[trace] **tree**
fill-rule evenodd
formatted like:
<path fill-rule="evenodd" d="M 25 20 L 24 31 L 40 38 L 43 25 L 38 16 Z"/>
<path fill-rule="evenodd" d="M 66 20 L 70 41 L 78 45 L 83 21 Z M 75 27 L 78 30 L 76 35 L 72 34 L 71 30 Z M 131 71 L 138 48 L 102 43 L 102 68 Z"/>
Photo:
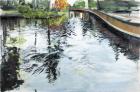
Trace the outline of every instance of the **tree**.
<path fill-rule="evenodd" d="M 100 10 L 101 10 L 100 2 L 101 1 L 97 0 L 97 9 Z"/>
<path fill-rule="evenodd" d="M 89 7 L 89 9 L 96 8 L 97 5 L 96 4 L 95 0 L 88 0 L 89 5 L 88 3 Z"/>
<path fill-rule="evenodd" d="M 72 6 L 75 8 L 85 8 L 85 1 L 83 0 L 79 1 L 76 1 L 74 5 Z"/>
<path fill-rule="evenodd" d="M 32 4 L 34 9 L 41 9 L 48 10 L 49 8 L 50 0 L 32 0 Z"/>
<path fill-rule="evenodd" d="M 62 9 L 66 9 L 69 4 L 68 4 L 67 0 L 55 0 L 55 8 L 62 10 Z"/>
<path fill-rule="evenodd" d="M 100 4 L 101 9 L 109 11 L 131 11 L 132 10 L 132 6 L 133 7 L 137 7 L 139 3 L 135 1 L 127 0 L 105 0 L 103 1 L 98 1 Z M 133 9 L 134 9 L 135 8 L 133 8 Z"/>
<path fill-rule="evenodd" d="M 19 0 L 19 4 L 24 5 L 25 4 L 25 0 Z"/>

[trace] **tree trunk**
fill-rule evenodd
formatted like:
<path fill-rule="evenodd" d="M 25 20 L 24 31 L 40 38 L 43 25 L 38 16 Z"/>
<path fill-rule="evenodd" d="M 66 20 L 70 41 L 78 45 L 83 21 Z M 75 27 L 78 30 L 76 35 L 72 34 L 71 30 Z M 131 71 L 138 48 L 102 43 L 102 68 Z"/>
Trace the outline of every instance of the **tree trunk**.
<path fill-rule="evenodd" d="M 101 10 L 100 2 L 101 1 L 97 0 L 97 9 L 100 10 Z"/>

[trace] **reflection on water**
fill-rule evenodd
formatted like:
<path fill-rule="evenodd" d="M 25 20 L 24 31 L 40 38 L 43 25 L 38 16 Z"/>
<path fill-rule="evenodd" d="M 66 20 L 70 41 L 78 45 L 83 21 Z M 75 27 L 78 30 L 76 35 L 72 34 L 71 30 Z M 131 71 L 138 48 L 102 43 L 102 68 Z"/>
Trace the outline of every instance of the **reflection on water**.
<path fill-rule="evenodd" d="M 130 40 L 125 39 L 121 38 L 107 30 L 104 26 L 105 25 L 97 25 L 97 26 L 102 34 L 101 38 L 108 39 L 109 41 L 109 46 L 111 46 L 116 54 L 116 60 L 119 59 L 119 53 L 123 53 L 125 57 L 126 56 L 129 60 L 130 59 L 134 61 L 138 61 L 140 58 L 140 43 L 138 41 Z M 97 22 L 93 22 L 95 23 L 91 22 L 94 24 L 98 24 Z M 93 17 L 91 17 L 91 20 L 93 20 Z"/>
<path fill-rule="evenodd" d="M 19 53 L 18 48 L 14 47 L 9 48 L 11 47 L 7 48 L 7 53 L 5 53 L 5 56 L 4 54 L 3 59 L 1 65 L 1 91 L 3 92 L 7 90 L 13 90 L 15 88 L 19 87 L 19 85 L 21 85 L 24 81 L 20 79 L 18 78 L 20 78 L 19 71 L 19 64 L 20 66 L 19 59 Z"/>
<path fill-rule="evenodd" d="M 2 91 L 15 92 L 94 92 L 139 92 L 140 84 L 140 80 L 139 76 L 140 72 L 139 68 L 140 56 L 140 43 L 135 41 L 126 40 L 110 32 L 110 30 L 106 29 L 103 24 L 95 20 L 93 16 L 88 14 L 89 13 L 70 12 L 70 19 L 66 22 L 62 24 L 57 22 L 52 24 L 51 26 L 48 26 L 48 21 L 44 19 L 45 20 L 17 19 L 2 19 L 1 24 L 3 32 L 3 42 L 4 50 L 5 54 L 3 55 L 1 67 L 1 72 L 2 82 L 1 80 Z M 59 20 L 64 20 L 63 18 Z"/>

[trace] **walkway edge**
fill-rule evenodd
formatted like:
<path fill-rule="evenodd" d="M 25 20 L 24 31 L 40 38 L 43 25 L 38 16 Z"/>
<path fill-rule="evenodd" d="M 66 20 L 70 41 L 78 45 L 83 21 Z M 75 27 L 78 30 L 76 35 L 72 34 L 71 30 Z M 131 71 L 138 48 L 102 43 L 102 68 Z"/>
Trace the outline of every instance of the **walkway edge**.
<path fill-rule="evenodd" d="M 71 11 L 79 11 L 88 12 L 93 14 L 97 16 L 107 24 L 111 27 L 119 31 L 129 35 L 140 39 L 140 34 L 138 34 L 131 32 L 130 32 L 126 30 L 124 30 L 112 24 L 108 21 L 104 19 L 99 15 L 95 12 L 91 10 L 87 10 L 79 9 L 71 9 Z M 138 28 L 139 32 L 140 33 L 140 29 L 139 30 Z M 105 14 L 108 16 L 110 15 Z"/>

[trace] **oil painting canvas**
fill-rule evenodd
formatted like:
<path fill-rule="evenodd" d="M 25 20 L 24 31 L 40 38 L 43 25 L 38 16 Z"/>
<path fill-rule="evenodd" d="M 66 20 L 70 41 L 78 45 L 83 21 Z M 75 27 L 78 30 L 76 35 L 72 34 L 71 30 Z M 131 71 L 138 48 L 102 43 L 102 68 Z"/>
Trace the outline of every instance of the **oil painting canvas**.
<path fill-rule="evenodd" d="M 0 0 L 0 92 L 140 92 L 140 0 Z"/>

